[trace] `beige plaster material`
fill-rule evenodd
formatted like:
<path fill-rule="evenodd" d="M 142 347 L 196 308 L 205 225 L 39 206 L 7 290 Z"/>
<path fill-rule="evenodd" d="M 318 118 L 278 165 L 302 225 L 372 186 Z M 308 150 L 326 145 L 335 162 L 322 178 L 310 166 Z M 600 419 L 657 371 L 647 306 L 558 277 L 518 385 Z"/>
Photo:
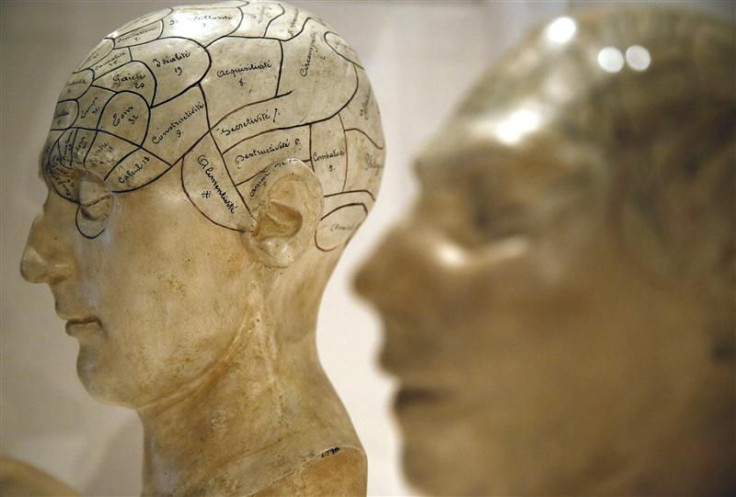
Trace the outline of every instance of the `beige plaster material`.
<path fill-rule="evenodd" d="M 539 29 L 483 77 L 450 121 L 421 153 L 416 165 L 423 192 L 412 212 L 392 231 L 357 276 L 356 286 L 379 310 L 386 326 L 382 365 L 398 378 L 400 388 L 395 405 L 404 439 L 404 470 L 412 483 L 427 493 L 438 495 L 733 495 L 736 491 L 734 434 L 736 419 L 736 380 L 734 246 L 736 186 L 736 110 L 734 25 L 675 10 L 638 8 L 558 18 Z"/>
<path fill-rule="evenodd" d="M 4 497 L 75 497 L 80 495 L 65 484 L 44 472 L 24 462 L 5 457 L 0 457 L 0 494 Z"/>
<path fill-rule="evenodd" d="M 61 93 L 39 167 L 50 192 L 31 230 L 20 268 L 26 280 L 49 283 L 68 334 L 79 340 L 78 374 L 88 391 L 100 400 L 130 407 L 139 412 L 145 433 L 144 495 L 364 495 L 367 467 L 363 451 L 346 412 L 320 366 L 315 344 L 316 317 L 322 291 L 343 249 L 374 203 L 383 166 L 384 148 L 379 111 L 360 60 L 345 41 L 316 16 L 283 3 L 237 2 L 170 8 L 139 18 L 107 36 L 73 72 Z"/>

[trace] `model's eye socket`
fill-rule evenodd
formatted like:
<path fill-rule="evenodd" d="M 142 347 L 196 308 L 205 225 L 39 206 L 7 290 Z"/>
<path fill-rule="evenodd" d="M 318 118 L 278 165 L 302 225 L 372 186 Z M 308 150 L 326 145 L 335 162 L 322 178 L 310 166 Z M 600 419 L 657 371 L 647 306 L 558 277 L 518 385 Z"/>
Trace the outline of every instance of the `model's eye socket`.
<path fill-rule="evenodd" d="M 102 180 L 92 173 L 81 174 L 79 181 L 79 195 L 80 213 L 86 220 L 99 222 L 107 220 L 112 207 L 113 197 Z"/>
<path fill-rule="evenodd" d="M 523 210 L 517 207 L 502 207 L 489 205 L 485 202 L 480 205 L 474 205 L 469 208 L 470 214 L 470 220 L 473 227 L 483 239 L 484 241 L 518 235 L 524 233 L 527 223 Z"/>

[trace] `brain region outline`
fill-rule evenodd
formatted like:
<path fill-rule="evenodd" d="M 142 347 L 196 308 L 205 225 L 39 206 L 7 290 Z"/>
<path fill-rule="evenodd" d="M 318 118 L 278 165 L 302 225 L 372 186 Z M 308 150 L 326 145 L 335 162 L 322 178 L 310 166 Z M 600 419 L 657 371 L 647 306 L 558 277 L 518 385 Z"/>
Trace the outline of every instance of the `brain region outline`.
<path fill-rule="evenodd" d="M 315 236 L 316 247 L 326 252 L 345 245 L 375 202 L 385 155 L 380 113 L 365 71 L 354 51 L 319 18 L 286 4 L 266 2 L 227 2 L 209 5 L 175 7 L 155 12 L 131 22 L 104 38 L 74 71 L 60 94 L 42 158 L 42 170 L 47 181 L 59 195 L 78 204 L 77 228 L 84 237 L 97 238 L 105 229 L 86 222 L 80 213 L 79 184 L 80 171 L 91 173 L 102 181 L 102 189 L 115 196 L 145 187 L 180 166 L 182 187 L 192 204 L 209 220 L 225 228 L 246 232 L 253 224 L 253 198 L 269 166 L 288 159 L 300 159 L 320 179 L 324 197 L 323 215 Z"/>

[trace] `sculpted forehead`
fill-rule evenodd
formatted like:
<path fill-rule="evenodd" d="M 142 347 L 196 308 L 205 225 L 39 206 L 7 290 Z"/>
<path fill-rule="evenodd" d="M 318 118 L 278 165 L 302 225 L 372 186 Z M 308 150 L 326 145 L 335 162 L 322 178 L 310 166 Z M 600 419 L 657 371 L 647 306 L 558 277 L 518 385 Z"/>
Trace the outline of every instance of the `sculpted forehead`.
<path fill-rule="evenodd" d="M 564 17 L 553 20 L 535 32 L 484 75 L 457 110 L 452 122 L 433 138 L 420 158 L 420 175 L 432 170 L 456 177 L 459 170 L 466 170 L 480 164 L 490 174 L 502 167 L 514 167 L 517 173 L 532 178 L 558 170 L 578 170 L 588 162 L 595 175 L 611 177 L 627 169 L 633 170 L 627 177 L 629 181 L 646 171 L 630 158 L 655 154 L 682 141 L 674 136 L 689 123 L 704 119 L 733 101 L 733 77 L 723 69 L 733 65 L 733 26 L 712 21 L 708 16 L 665 9 L 632 8 L 607 13 L 592 11 L 575 19 Z M 670 159 L 664 166 L 679 163 Z"/>
<path fill-rule="evenodd" d="M 128 24 L 107 36 L 73 72 L 60 95 L 42 161 L 44 175 L 59 195 L 78 203 L 78 175 L 91 173 L 103 180 L 110 193 L 122 194 L 146 187 L 175 168 L 182 177 L 181 185 L 195 207 L 212 222 L 227 228 L 244 231 L 252 224 L 250 200 L 266 167 L 289 158 L 302 160 L 319 177 L 325 198 L 324 221 L 316 240 L 318 248 L 329 251 L 344 244 L 372 206 L 379 185 L 384 159 L 380 114 L 366 74 L 355 52 L 318 17 L 285 4 L 265 2 L 228 2 L 204 6 L 176 7 L 149 14 Z"/>
<path fill-rule="evenodd" d="M 555 123 L 550 122 L 524 135 L 521 140 L 510 142 L 503 138 L 512 131 L 508 130 L 510 118 L 518 110 L 465 117 L 453 120 L 430 140 L 417 159 L 417 174 L 424 179 L 436 179 L 444 181 L 456 181 L 461 178 L 468 177 L 493 181 L 515 178 L 528 182 L 573 174 L 586 167 L 577 160 L 582 152 L 572 140 L 557 133 Z"/>
<path fill-rule="evenodd" d="M 545 230 L 553 219 L 578 219 L 592 213 L 597 202 L 593 199 L 601 196 L 608 183 L 605 172 L 594 150 L 580 143 L 560 135 L 552 123 L 524 136 L 523 140 L 510 144 L 498 137 L 498 124 L 506 119 L 502 114 L 491 116 L 455 119 L 437 134 L 424 150 L 417 162 L 417 173 L 421 180 L 424 203 L 423 212 L 458 238 L 471 245 L 489 243 L 503 233 L 523 229 L 527 232 Z"/>

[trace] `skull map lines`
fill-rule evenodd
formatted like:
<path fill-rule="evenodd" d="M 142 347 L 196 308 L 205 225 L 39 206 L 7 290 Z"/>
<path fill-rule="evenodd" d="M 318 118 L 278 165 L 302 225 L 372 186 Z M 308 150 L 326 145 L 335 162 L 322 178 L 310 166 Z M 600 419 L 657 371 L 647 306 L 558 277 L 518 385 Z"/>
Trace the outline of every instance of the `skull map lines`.
<path fill-rule="evenodd" d="M 246 231 L 251 224 L 253 188 L 266 168 L 285 159 L 299 159 L 314 172 L 321 184 L 324 197 L 323 215 L 314 240 L 319 250 L 330 251 L 344 245 L 364 219 L 375 200 L 384 160 L 384 146 L 380 114 L 365 71 L 354 51 L 321 20 L 304 11 L 277 3 L 236 1 L 203 6 L 175 7 L 152 13 L 134 21 L 105 37 L 75 70 L 60 94 L 42 160 L 44 175 L 57 194 L 79 205 L 78 178 L 80 171 L 97 175 L 111 195 L 129 193 L 149 185 L 177 166 L 181 171 L 181 185 L 193 205 L 210 221 L 229 230 Z M 77 223 L 81 235 L 94 239 L 105 230 L 87 230 Z"/>

